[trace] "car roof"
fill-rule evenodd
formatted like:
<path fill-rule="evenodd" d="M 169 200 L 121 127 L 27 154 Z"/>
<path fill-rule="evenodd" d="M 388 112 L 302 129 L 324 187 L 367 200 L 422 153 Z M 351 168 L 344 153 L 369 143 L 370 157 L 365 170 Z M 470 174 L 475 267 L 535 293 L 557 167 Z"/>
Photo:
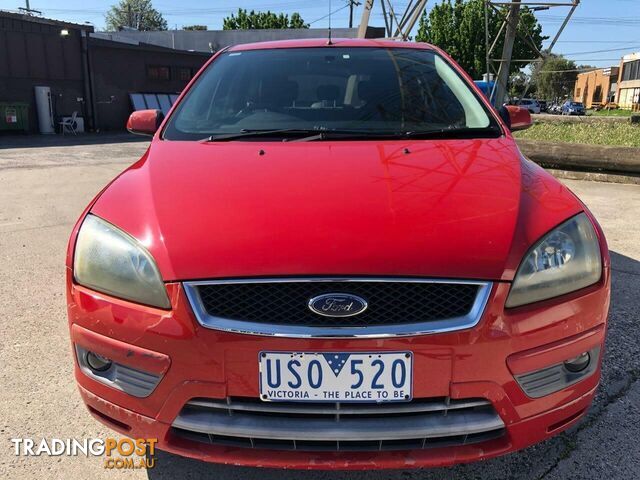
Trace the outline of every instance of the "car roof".
<path fill-rule="evenodd" d="M 331 40 L 331 46 L 340 47 L 398 48 L 429 50 L 435 50 L 435 47 L 427 43 L 415 42 L 406 42 L 390 40 L 376 39 L 363 39 L 337 38 Z M 327 38 L 316 38 L 314 39 L 301 39 L 283 40 L 241 44 L 230 47 L 228 51 L 245 51 L 250 50 L 273 49 L 308 48 L 326 47 L 329 45 Z"/>

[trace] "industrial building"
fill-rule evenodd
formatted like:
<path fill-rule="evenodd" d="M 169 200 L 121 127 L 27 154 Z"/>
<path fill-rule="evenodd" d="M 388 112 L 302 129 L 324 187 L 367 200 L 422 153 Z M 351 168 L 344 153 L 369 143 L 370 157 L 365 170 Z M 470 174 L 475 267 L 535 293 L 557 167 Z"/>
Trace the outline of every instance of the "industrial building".
<path fill-rule="evenodd" d="M 606 104 L 615 105 L 619 108 L 624 109 L 640 110 L 640 52 L 626 55 L 621 59 L 620 65 L 592 70 L 578 74 L 574 87 L 573 97 L 575 101 L 582 102 L 586 108 L 596 108 Z"/>
<path fill-rule="evenodd" d="M 52 109 L 61 116 L 79 109 L 84 117 L 91 117 L 90 90 L 88 72 L 87 39 L 94 27 L 44 19 L 39 17 L 0 12 L 0 100 L 2 104 L 0 116 L 6 120 L 6 129 L 11 128 L 11 119 L 15 120 L 17 129 L 37 130 L 37 119 L 35 113 L 35 86 L 49 86 L 51 94 L 50 100 Z M 20 118 L 12 117 L 11 113 L 16 111 L 14 105 L 23 106 L 28 118 L 23 126 Z"/>
<path fill-rule="evenodd" d="M 96 32 L 91 36 L 121 42 L 145 43 L 180 50 L 212 53 L 222 48 L 232 45 L 267 41 L 310 38 L 329 38 L 329 30 L 322 28 L 308 28 L 304 29 L 269 29 L 247 30 L 218 30 L 196 31 L 177 30 L 159 31 L 144 31 L 126 30 L 115 32 Z M 355 38 L 358 33 L 358 28 L 333 28 L 330 35 L 334 38 Z M 365 33 L 365 38 L 385 38 L 385 29 L 381 27 L 375 27 L 367 26 Z"/>
<path fill-rule="evenodd" d="M 75 118 L 80 130 L 123 130 L 130 112 L 136 108 L 160 108 L 165 110 L 212 53 L 228 45 L 268 40 L 328 36 L 328 29 L 294 29 L 227 31 L 181 31 L 149 32 L 127 31 L 114 33 L 94 32 L 93 26 L 58 21 L 31 15 L 0 11 L 0 131 L 19 131 L 50 133 L 60 132 L 63 119 Z M 356 37 L 357 29 L 333 29 L 334 37 Z M 384 29 L 368 27 L 367 37 L 384 36 Z"/>
<path fill-rule="evenodd" d="M 0 106 L 1 130 L 11 130 L 13 119 L 20 130 L 48 133 L 59 131 L 62 119 L 76 114 L 80 125 L 86 130 L 122 130 L 132 109 L 130 93 L 154 93 L 177 94 L 211 55 L 201 53 L 180 51 L 151 45 L 116 42 L 90 37 L 94 27 L 8 12 L 0 12 Z M 23 126 L 19 117 L 23 110 L 28 118 Z M 41 102 L 36 102 L 36 95 L 40 96 Z"/>
<path fill-rule="evenodd" d="M 619 74 L 619 67 L 611 67 L 596 69 L 578 74 L 575 84 L 574 91 L 574 100 L 582 102 L 586 108 L 595 108 L 615 101 Z"/>
<path fill-rule="evenodd" d="M 640 108 L 640 52 L 623 56 L 621 62 L 617 98 L 616 102 L 620 108 L 629 109 L 636 109 Z"/>

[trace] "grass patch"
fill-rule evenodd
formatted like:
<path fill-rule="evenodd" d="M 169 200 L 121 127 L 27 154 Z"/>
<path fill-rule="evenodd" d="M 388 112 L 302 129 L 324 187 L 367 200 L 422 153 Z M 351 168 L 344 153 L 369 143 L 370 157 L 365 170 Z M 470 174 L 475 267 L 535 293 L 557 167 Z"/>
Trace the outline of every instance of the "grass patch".
<path fill-rule="evenodd" d="M 630 110 L 625 110 L 618 109 L 614 110 L 603 110 L 597 111 L 591 110 L 587 110 L 587 116 L 607 116 L 626 117 L 630 117 L 634 113 Z"/>
<path fill-rule="evenodd" d="M 586 144 L 634 147 L 640 147 L 640 125 L 635 125 L 624 123 L 594 122 L 584 123 L 536 123 L 527 130 L 515 132 L 514 136 L 519 139 L 526 139 L 553 142 L 562 142 Z"/>

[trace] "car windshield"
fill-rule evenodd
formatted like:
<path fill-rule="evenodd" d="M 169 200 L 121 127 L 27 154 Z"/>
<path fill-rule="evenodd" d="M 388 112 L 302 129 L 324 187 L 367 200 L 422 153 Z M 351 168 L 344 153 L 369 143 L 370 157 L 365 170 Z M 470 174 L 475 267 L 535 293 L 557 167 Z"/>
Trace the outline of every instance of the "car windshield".
<path fill-rule="evenodd" d="M 582 103 L 577 102 L 573 102 L 572 101 L 571 106 L 580 107 L 584 106 L 583 105 Z"/>
<path fill-rule="evenodd" d="M 254 132 L 287 131 L 348 132 L 361 135 L 398 134 L 468 130 L 475 133 L 485 130 L 500 134 L 499 127 L 475 93 L 460 76 L 442 57 L 430 50 L 402 48 L 349 48 L 330 47 L 251 50 L 224 53 L 211 64 L 192 87 L 169 120 L 162 137 L 169 140 L 193 140 L 238 135 Z"/>

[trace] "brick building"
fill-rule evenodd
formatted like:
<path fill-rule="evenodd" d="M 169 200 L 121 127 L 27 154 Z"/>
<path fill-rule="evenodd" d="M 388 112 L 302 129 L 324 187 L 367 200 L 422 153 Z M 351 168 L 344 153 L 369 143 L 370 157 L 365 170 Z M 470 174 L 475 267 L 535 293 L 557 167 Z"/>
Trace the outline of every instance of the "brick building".
<path fill-rule="evenodd" d="M 574 89 L 574 100 L 581 102 L 588 108 L 593 108 L 597 106 L 616 101 L 616 95 L 619 73 L 619 67 L 608 67 L 604 68 L 596 69 L 578 74 Z"/>

